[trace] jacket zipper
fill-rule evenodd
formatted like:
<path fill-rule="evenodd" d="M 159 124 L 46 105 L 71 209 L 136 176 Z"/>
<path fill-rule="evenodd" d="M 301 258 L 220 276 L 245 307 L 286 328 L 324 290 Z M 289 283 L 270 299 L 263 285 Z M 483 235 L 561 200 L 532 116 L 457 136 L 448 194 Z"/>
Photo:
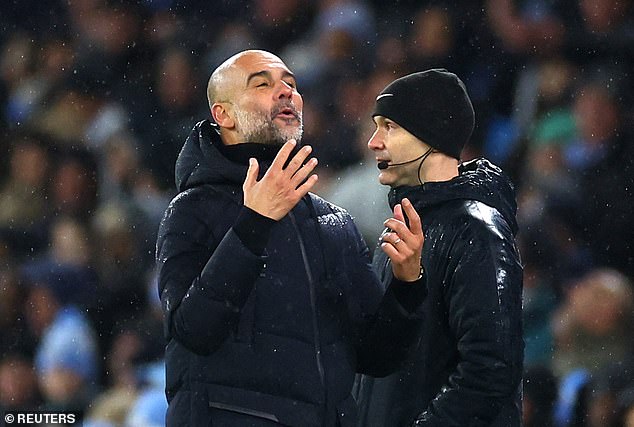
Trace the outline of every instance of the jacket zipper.
<path fill-rule="evenodd" d="M 325 378 L 325 373 L 322 359 L 320 337 L 318 325 L 318 321 L 315 284 L 313 278 L 312 272 L 309 263 L 304 242 L 295 218 L 292 212 L 289 212 L 288 214 L 292 224 L 296 231 L 306 274 L 308 279 L 310 300 L 312 311 L 312 317 L 313 331 L 315 340 L 314 344 L 316 355 L 316 361 L 321 383 L 324 393 L 324 405 L 327 401 L 327 392 Z"/>

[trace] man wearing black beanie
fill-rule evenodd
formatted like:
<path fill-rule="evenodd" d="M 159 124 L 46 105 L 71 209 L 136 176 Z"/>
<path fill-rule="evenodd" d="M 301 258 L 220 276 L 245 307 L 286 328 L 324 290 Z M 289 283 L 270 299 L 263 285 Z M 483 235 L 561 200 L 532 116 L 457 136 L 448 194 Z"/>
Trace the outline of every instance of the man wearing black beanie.
<path fill-rule="evenodd" d="M 521 316 L 522 266 L 515 242 L 517 229 L 514 187 L 501 169 L 482 158 L 460 164 L 460 155 L 474 128 L 474 111 L 464 84 L 456 75 L 443 69 L 433 69 L 408 75 L 392 82 L 377 97 L 373 117 L 377 129 L 367 144 L 376 156 L 380 182 L 391 187 L 389 202 L 397 216 L 402 204 L 411 201 L 423 222 L 425 240 L 421 260 L 428 296 L 422 307 L 424 322 L 420 343 L 401 371 L 383 380 L 362 379 L 360 396 L 362 405 L 361 426 L 521 426 L 521 379 L 523 367 L 523 338 Z M 404 242 L 387 227 L 381 238 L 382 251 L 376 251 L 375 267 L 384 283 L 391 281 L 390 261 L 386 258 Z"/>

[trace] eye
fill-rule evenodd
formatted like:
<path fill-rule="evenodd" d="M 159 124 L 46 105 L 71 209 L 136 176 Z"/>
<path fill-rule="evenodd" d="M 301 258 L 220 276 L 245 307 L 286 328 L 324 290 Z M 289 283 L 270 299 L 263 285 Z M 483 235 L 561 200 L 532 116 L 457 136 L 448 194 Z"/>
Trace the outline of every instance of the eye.
<path fill-rule="evenodd" d="M 290 81 L 282 80 L 283 84 L 284 84 L 290 88 L 295 91 L 297 90 L 297 86 L 295 81 Z"/>
<path fill-rule="evenodd" d="M 267 87 L 268 85 L 268 83 L 266 82 L 262 82 L 257 84 L 256 83 L 256 87 Z"/>

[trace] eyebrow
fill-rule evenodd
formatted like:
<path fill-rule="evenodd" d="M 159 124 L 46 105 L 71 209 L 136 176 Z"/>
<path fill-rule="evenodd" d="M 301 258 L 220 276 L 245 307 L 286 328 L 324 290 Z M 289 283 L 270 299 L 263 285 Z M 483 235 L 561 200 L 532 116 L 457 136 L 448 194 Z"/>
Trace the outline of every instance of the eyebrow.
<path fill-rule="evenodd" d="M 247 79 L 246 84 L 248 86 L 251 80 L 257 77 L 264 77 L 268 79 L 272 79 L 272 75 L 270 71 L 264 70 L 256 72 L 255 72 L 249 75 Z M 289 71 L 285 70 L 282 74 L 282 78 L 286 77 L 290 77 L 294 80 L 296 80 L 294 74 Z"/>

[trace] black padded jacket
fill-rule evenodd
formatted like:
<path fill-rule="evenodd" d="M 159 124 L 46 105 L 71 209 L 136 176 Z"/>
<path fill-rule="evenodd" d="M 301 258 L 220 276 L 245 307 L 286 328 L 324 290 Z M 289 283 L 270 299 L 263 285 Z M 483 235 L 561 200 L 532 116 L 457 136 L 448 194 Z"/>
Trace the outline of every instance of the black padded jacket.
<path fill-rule="evenodd" d="M 381 380 L 363 379 L 361 393 L 362 407 L 361 426 L 479 426 L 512 427 L 521 425 L 521 382 L 523 366 L 522 297 L 522 267 L 515 241 L 517 230 L 514 190 L 510 182 L 500 169 L 484 159 L 477 159 L 461 165 L 459 176 L 449 181 L 426 183 L 422 186 L 394 188 L 390 194 L 390 203 L 394 205 L 405 197 L 411 200 L 422 219 L 425 237 L 423 260 L 429 293 L 422 308 L 425 319 L 420 343 L 401 371 Z M 387 259 L 379 254 L 375 262 L 383 281 L 389 283 L 391 270 Z"/>

